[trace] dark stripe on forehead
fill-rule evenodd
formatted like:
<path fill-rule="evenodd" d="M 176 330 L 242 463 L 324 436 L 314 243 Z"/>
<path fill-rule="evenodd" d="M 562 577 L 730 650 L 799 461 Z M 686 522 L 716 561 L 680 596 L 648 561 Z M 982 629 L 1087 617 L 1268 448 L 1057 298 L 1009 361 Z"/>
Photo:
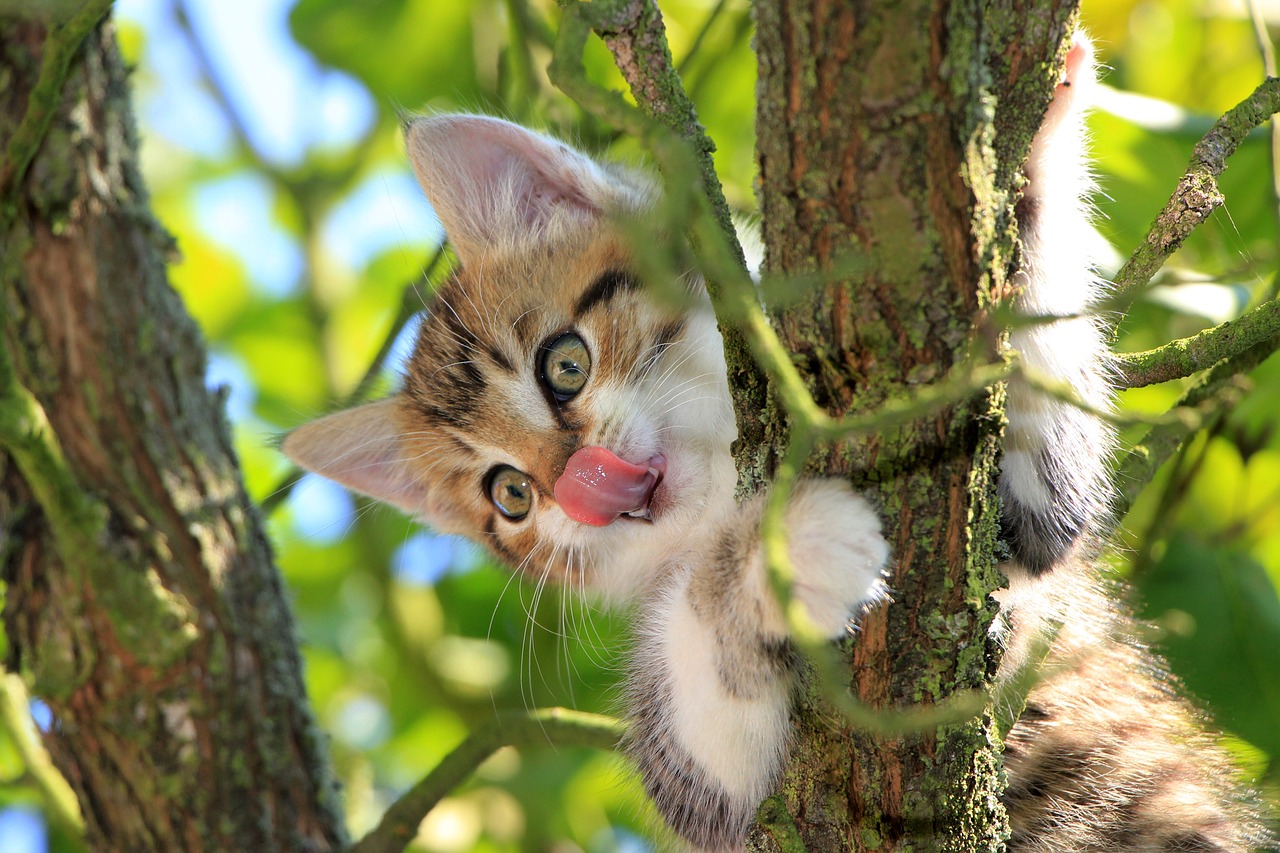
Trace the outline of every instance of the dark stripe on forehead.
<path fill-rule="evenodd" d="M 684 319 L 678 319 L 665 324 L 661 327 L 655 337 L 654 346 L 660 348 L 664 348 L 676 341 L 679 340 L 683 333 L 685 325 Z"/>
<path fill-rule="evenodd" d="M 491 341 L 482 341 L 465 322 L 460 319 L 452 308 L 446 304 L 436 311 L 435 315 L 443 327 L 440 333 L 442 340 L 438 342 L 440 347 L 446 350 L 456 347 L 463 355 L 458 360 L 473 361 L 482 351 L 495 366 L 509 373 L 514 372 L 514 367 L 510 359 Z M 483 384 L 483 377 L 477 368 L 473 374 L 477 382 Z"/>
<path fill-rule="evenodd" d="M 480 370 L 455 349 L 442 353 L 433 353 L 427 356 L 417 352 L 407 365 L 405 391 L 413 402 L 415 410 L 430 424 L 469 428 L 474 424 L 487 384 Z M 445 359 L 442 364 L 433 359 Z"/>
<path fill-rule="evenodd" d="M 473 420 L 470 416 L 471 410 L 458 407 L 448 407 L 427 403 L 421 403 L 418 409 L 428 422 L 434 424 L 443 424 L 461 428 L 469 428 L 473 426 Z"/>
<path fill-rule="evenodd" d="M 494 364 L 505 372 L 515 374 L 515 368 L 510 359 L 495 345 L 489 343 L 484 350 Z"/>
<path fill-rule="evenodd" d="M 443 370 L 458 390 L 466 392 L 469 399 L 473 400 L 484 392 L 487 383 L 481 370 L 473 359 L 465 356 L 474 356 L 475 352 L 458 352 L 454 361 L 446 365 Z"/>
<path fill-rule="evenodd" d="M 538 309 L 531 307 L 524 310 L 517 316 L 512 325 L 513 329 L 522 348 L 526 350 L 531 349 L 537 342 L 539 335 L 538 317 L 539 313 Z"/>
<path fill-rule="evenodd" d="M 467 442 L 463 436 L 451 433 L 446 433 L 446 437 L 449 441 L 452 448 L 468 458 L 474 459 L 480 457 L 480 452 Z"/>
<path fill-rule="evenodd" d="M 575 320 L 596 306 L 608 302 L 620 294 L 631 292 L 639 287 L 639 280 L 628 273 L 620 270 L 611 270 L 598 277 L 578 300 L 573 309 L 573 315 Z"/>
<path fill-rule="evenodd" d="M 470 422 L 469 416 L 477 412 L 486 392 L 487 382 L 484 375 L 471 357 L 473 353 L 464 352 L 461 348 L 448 347 L 438 354 L 440 362 L 433 365 L 415 365 L 412 378 L 423 399 L 441 410 L 446 409 Z"/>

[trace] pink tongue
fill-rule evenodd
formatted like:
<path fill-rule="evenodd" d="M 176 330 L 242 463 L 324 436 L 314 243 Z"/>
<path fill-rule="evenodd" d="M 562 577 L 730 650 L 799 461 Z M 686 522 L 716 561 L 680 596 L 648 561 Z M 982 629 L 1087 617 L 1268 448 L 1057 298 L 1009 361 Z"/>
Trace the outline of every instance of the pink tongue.
<path fill-rule="evenodd" d="M 620 515 L 646 508 L 659 478 L 650 471 L 650 464 L 634 465 L 624 461 L 603 447 L 589 446 L 580 449 L 571 456 L 554 487 L 556 501 L 571 519 L 594 526 L 606 526 Z"/>

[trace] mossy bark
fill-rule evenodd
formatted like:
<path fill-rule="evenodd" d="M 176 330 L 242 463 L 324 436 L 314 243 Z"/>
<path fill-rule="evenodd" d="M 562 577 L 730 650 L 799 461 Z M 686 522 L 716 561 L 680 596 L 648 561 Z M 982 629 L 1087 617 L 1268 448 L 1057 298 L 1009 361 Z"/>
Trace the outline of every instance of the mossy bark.
<path fill-rule="evenodd" d="M 125 74 L 116 53 L 109 23 L 95 29 L 75 54 L 55 102 L 35 106 L 54 111 L 32 160 L 7 190 L 0 220 L 2 251 L 0 394 L 0 553 L 8 661 L 54 712 L 45 745 L 78 796 L 90 846 L 98 850 L 328 850 L 343 846 L 345 835 L 324 747 L 306 703 L 291 617 L 259 519 L 241 485 L 220 400 L 204 388 L 204 343 L 165 278 L 164 259 L 174 246 L 150 216 L 138 171 Z M 44 54 L 58 38 L 58 27 L 0 12 L 0 139 L 7 144 L 31 105 Z"/>
<path fill-rule="evenodd" d="M 1008 291 L 1017 259 L 1013 212 L 1021 161 L 1048 102 L 1073 7 L 1063 3 L 843 2 L 839 0 L 761 0 L 756 4 L 760 82 L 758 126 L 763 226 L 770 272 L 860 269 L 800 298 L 777 315 L 778 327 L 819 404 L 835 415 L 863 412 L 943 378 L 968 362 L 994 359 L 998 331 L 985 323 L 986 311 Z M 847 647 L 850 688 L 872 707 L 898 707 L 943 701 L 957 691 L 986 686 L 997 662 L 987 636 L 995 608 L 988 594 L 997 586 L 995 480 L 1003 394 L 998 389 L 886 433 L 839 442 L 810 462 L 814 472 L 849 477 L 879 505 L 893 549 L 892 604 L 868 615 Z M 815 689 L 803 697 L 795 747 L 782 795 L 766 805 L 752 840 L 755 849 L 964 851 L 1002 850 L 1007 824 L 1002 810 L 998 737 L 989 718 L 893 737 L 876 737 L 837 722 Z M 853 255 L 866 263 L 841 263 Z"/>

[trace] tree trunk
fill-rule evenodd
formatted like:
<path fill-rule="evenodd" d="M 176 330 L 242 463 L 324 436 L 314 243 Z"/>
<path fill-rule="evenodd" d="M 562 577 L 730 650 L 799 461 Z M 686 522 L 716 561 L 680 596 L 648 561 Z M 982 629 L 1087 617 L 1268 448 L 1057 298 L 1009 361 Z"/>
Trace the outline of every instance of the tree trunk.
<path fill-rule="evenodd" d="M 75 53 L 64 82 L 47 101 L 36 89 L 38 77 L 59 74 L 48 54 L 68 38 L 68 27 L 20 19 L 12 9 L 0 13 L 0 132 L 7 154 L 2 173 L 3 300 L 0 304 L 0 555 L 9 661 L 54 713 L 44 742 L 78 796 L 90 845 L 100 850 L 328 850 L 342 845 L 345 835 L 323 742 L 308 711 L 290 615 L 260 522 L 241 485 L 220 400 L 204 387 L 205 352 L 197 331 L 165 279 L 164 257 L 174 246 L 146 211 L 125 80 L 108 23 L 95 28 Z M 53 113 L 28 169 L 22 166 L 20 121 L 43 110 Z"/>
<path fill-rule="evenodd" d="M 756 4 L 759 65 L 758 146 L 767 266 L 775 274 L 833 270 L 833 282 L 806 295 L 777 318 L 778 327 L 819 404 L 835 415 L 871 411 L 889 398 L 910 398 L 928 384 L 945 380 L 971 359 L 993 361 L 998 333 L 982 320 L 1010 284 L 1016 245 L 1012 206 L 1019 167 L 1049 99 L 1073 6 L 1048 2 L 1003 5 L 925 0 L 903 3 L 761 0 Z M 940 702 L 958 691 L 986 686 L 996 665 L 987 630 L 995 611 L 989 592 L 997 586 L 995 481 L 1002 396 L 999 392 L 936 411 L 901 428 L 839 442 L 810 463 L 816 472 L 851 477 L 881 507 L 893 553 L 892 604 L 869 615 L 847 648 L 852 691 L 873 707 L 898 708 Z M 781 799 L 768 803 L 752 840 L 758 850 L 862 850 L 976 851 L 1001 849 L 1008 827 L 999 800 L 999 738 L 989 717 L 885 738 L 838 723 L 814 690 L 809 690 Z M 856 277 L 846 272 L 851 256 L 865 261 Z"/>

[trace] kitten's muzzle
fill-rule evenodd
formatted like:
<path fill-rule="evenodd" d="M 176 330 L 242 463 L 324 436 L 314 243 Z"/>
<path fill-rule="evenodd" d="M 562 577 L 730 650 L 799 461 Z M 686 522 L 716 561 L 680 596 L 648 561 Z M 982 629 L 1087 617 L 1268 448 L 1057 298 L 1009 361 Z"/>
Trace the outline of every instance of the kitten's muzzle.
<path fill-rule="evenodd" d="M 569 518 L 593 526 L 605 526 L 622 517 L 649 519 L 651 499 L 666 470 L 666 457 L 658 453 L 641 463 L 631 463 L 623 460 L 607 448 L 589 445 L 578 450 L 569 459 L 553 490 L 557 502 Z"/>

